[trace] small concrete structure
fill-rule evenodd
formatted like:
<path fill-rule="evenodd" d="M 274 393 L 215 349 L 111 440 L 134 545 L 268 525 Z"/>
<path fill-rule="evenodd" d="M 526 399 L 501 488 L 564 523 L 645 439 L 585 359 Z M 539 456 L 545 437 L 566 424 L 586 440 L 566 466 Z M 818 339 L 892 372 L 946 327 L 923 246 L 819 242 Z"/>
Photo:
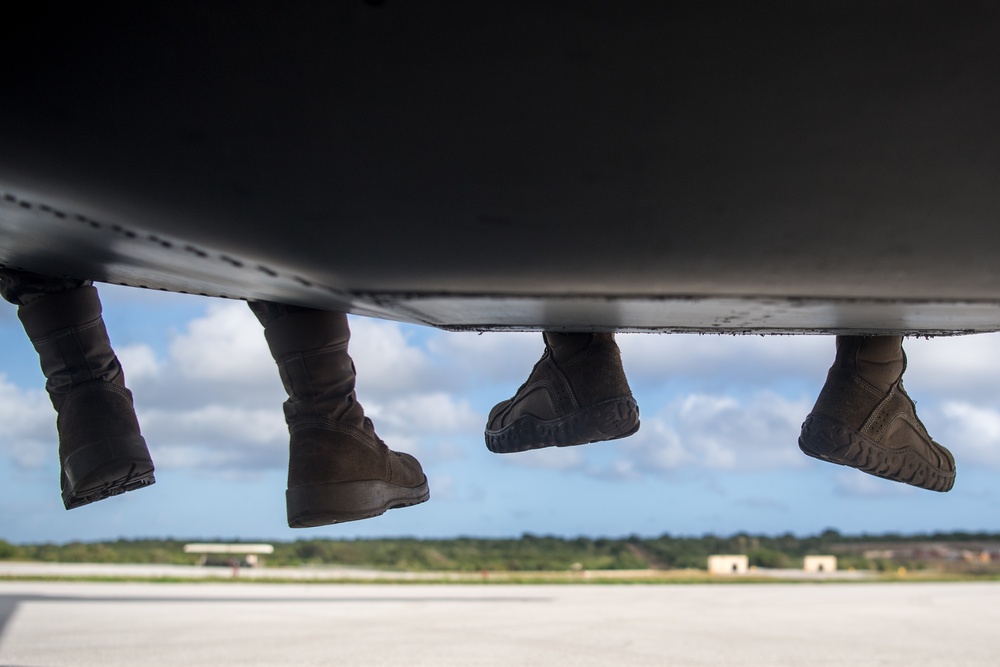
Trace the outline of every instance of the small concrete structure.
<path fill-rule="evenodd" d="M 809 573 L 830 573 L 837 571 L 837 557 L 830 555 L 808 555 L 804 557 L 803 570 Z"/>
<path fill-rule="evenodd" d="M 202 554 L 199 565 L 205 565 L 210 554 L 229 554 L 242 555 L 245 563 L 250 567 L 257 567 L 260 563 L 259 556 L 272 554 L 274 550 L 273 545 L 268 544 L 193 543 L 184 545 L 184 553 Z"/>
<path fill-rule="evenodd" d="M 749 559 L 747 555 L 710 555 L 708 559 L 708 570 L 710 574 L 724 574 L 728 575 L 739 574 L 746 574 L 749 569 Z"/>

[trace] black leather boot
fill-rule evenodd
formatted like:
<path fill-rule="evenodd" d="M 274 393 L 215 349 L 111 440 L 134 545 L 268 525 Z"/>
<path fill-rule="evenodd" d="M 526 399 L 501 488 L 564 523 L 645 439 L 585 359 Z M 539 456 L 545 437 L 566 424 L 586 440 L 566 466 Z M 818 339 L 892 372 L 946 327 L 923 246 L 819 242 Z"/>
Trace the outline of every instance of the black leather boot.
<path fill-rule="evenodd" d="M 311 527 L 363 519 L 383 514 L 386 510 L 418 504 L 429 499 L 427 480 L 418 461 L 411 455 L 391 451 L 378 436 L 355 396 L 355 368 L 347 350 L 350 333 L 345 314 L 256 302 L 249 305 L 265 326 L 265 335 L 289 398 L 283 405 L 290 436 L 288 487 L 286 494 L 288 525 L 294 528 Z"/>
<path fill-rule="evenodd" d="M 154 467 L 135 415 L 131 392 L 126 388 L 123 371 L 111 346 L 101 314 L 101 306 L 96 289 L 90 285 L 29 299 L 18 310 L 18 315 L 39 357 L 43 373 L 47 379 L 46 388 L 57 414 L 62 496 L 66 508 L 71 509 L 154 483 Z"/>

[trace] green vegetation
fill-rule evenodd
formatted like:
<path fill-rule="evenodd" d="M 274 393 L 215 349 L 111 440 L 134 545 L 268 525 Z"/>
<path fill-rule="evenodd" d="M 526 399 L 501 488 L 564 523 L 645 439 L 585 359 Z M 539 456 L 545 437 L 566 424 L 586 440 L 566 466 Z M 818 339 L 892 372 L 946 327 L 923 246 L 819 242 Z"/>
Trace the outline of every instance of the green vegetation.
<path fill-rule="evenodd" d="M 728 536 L 673 537 L 668 535 L 652 538 L 633 536 L 621 539 L 524 535 L 516 539 L 484 539 L 465 537 L 441 540 L 407 538 L 342 540 L 312 539 L 273 543 L 276 551 L 265 560 L 271 566 L 328 565 L 422 572 L 529 572 L 704 569 L 709 554 L 748 553 L 751 565 L 764 568 L 800 568 L 805 554 L 837 554 L 841 569 L 854 568 L 891 573 L 904 566 L 907 571 L 926 570 L 991 574 L 1000 571 L 1000 534 L 960 532 L 902 536 L 898 534 L 845 536 L 831 529 L 819 535 L 806 537 L 739 534 Z M 0 560 L 80 563 L 195 564 L 200 557 L 182 552 L 184 543 L 207 540 L 150 539 L 58 544 L 13 544 L 0 540 Z M 222 539 L 211 541 L 234 542 L 240 541 Z"/>

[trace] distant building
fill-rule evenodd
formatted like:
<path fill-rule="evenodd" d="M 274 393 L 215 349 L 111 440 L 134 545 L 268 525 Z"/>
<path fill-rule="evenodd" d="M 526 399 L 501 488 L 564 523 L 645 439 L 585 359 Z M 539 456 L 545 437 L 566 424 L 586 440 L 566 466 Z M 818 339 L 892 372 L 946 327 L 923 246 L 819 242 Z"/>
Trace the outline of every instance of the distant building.
<path fill-rule="evenodd" d="M 824 573 L 835 572 L 837 569 L 837 557 L 830 555 L 809 555 L 804 557 L 803 571 L 811 573 Z"/>
<path fill-rule="evenodd" d="M 747 555 L 710 555 L 708 559 L 708 570 L 710 574 L 725 574 L 729 575 L 738 574 L 746 574 L 749 569 L 749 559 Z"/>
<path fill-rule="evenodd" d="M 275 548 L 269 544 L 251 544 L 193 543 L 184 545 L 184 553 L 202 554 L 198 565 L 205 565 L 210 555 L 243 555 L 242 562 L 249 567 L 257 567 L 260 563 L 260 556 L 272 554 Z"/>

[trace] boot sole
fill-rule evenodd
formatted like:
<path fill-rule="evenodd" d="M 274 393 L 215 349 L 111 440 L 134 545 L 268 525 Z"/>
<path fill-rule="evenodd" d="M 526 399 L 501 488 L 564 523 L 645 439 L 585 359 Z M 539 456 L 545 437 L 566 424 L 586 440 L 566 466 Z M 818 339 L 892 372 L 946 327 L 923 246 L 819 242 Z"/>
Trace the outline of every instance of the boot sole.
<path fill-rule="evenodd" d="M 911 450 L 901 450 L 886 448 L 830 417 L 813 413 L 808 416 L 803 424 L 798 443 L 801 450 L 808 456 L 825 461 L 854 468 L 875 476 L 938 492 L 947 492 L 954 486 L 955 471 L 940 470 L 930 464 Z"/>
<path fill-rule="evenodd" d="M 286 497 L 288 524 L 290 528 L 307 528 L 359 520 L 378 516 L 390 509 L 406 507 L 427 501 L 430 496 L 426 479 L 418 487 L 404 487 L 379 480 L 335 483 L 287 488 Z"/>
<path fill-rule="evenodd" d="M 632 397 L 611 399 L 577 411 L 565 417 L 547 421 L 526 415 L 501 430 L 485 430 L 486 445 L 492 453 L 514 453 L 548 447 L 565 447 L 624 438 L 636 433 L 640 426 L 638 406 Z"/>
<path fill-rule="evenodd" d="M 76 451 L 62 462 L 61 488 L 64 505 L 67 510 L 76 508 L 155 483 L 154 467 L 145 442 L 141 435 L 129 438 L 99 441 L 86 446 Z"/>

